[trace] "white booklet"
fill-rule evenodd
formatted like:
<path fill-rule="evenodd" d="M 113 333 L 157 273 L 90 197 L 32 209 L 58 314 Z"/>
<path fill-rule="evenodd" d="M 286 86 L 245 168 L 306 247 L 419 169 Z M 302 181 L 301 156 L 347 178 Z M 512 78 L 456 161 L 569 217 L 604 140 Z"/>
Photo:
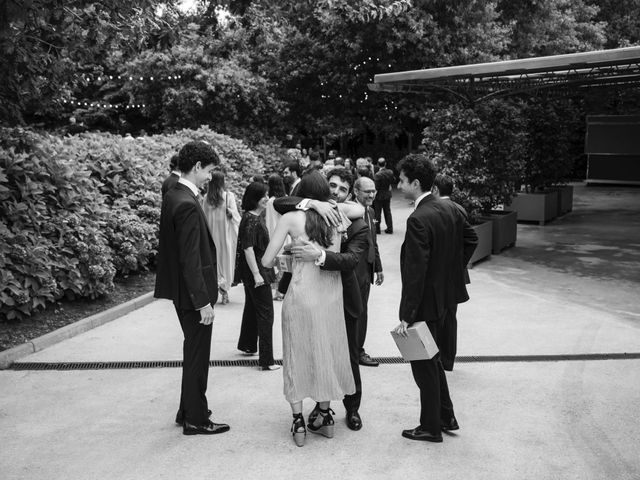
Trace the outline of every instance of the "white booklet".
<path fill-rule="evenodd" d="M 408 361 L 431 359 L 437 354 L 439 350 L 425 322 L 416 322 L 407 328 L 408 336 L 403 337 L 391 332 L 393 338 L 404 359 Z"/>

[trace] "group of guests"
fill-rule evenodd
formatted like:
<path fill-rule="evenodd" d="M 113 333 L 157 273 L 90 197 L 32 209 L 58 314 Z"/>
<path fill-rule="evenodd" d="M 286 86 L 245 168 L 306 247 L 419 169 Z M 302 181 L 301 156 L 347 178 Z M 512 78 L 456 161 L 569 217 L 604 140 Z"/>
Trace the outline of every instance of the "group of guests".
<path fill-rule="evenodd" d="M 359 365 L 378 366 L 363 349 L 367 326 L 367 305 L 371 284 L 382 285 L 384 277 L 377 245 L 373 205 L 377 192 L 375 177 L 363 175 L 356 177 L 343 165 L 329 169 L 308 168 L 303 175 L 295 165 L 287 165 L 284 174 L 294 176 L 289 195 L 270 195 L 270 186 L 259 180 L 248 185 L 242 198 L 242 218 L 237 210 L 225 205 L 224 214 L 207 213 L 207 201 L 219 206 L 233 197 L 209 192 L 205 200 L 198 200 L 198 189 L 214 180 L 219 159 L 212 147 L 203 142 L 190 142 L 181 149 L 176 162 L 181 174 L 174 187 L 167 186 L 161 214 L 156 297 L 173 299 L 184 334 L 184 360 L 181 398 L 176 421 L 182 425 L 184 434 L 214 434 L 228 430 L 230 426 L 212 422 L 205 395 L 214 304 L 229 280 L 228 274 L 218 283 L 216 250 L 228 248 L 214 238 L 213 232 L 227 227 L 209 225 L 211 221 L 238 223 L 235 279 L 244 283 L 245 303 L 238 349 L 247 354 L 258 352 L 260 369 L 275 370 L 272 345 L 273 301 L 271 286 L 277 280 L 274 268 L 279 257 L 288 256 L 292 259 L 277 285 L 284 296 L 282 308 L 282 337 L 284 393 L 292 412 L 291 436 L 298 446 L 303 446 L 308 431 L 333 438 L 335 424 L 330 401 L 342 399 L 349 429 L 360 430 L 363 424 L 359 411 L 363 391 Z M 467 299 L 463 269 L 475 247 L 477 237 L 453 202 L 430 195 L 437 171 L 432 162 L 422 155 L 409 155 L 399 163 L 400 189 L 416 204 L 416 211 L 410 216 L 401 255 L 402 295 L 400 302 L 400 323 L 394 330 L 404 336 L 410 324 L 425 320 L 439 346 L 451 354 L 450 337 L 455 335 L 455 305 Z M 412 362 L 413 373 L 421 392 L 420 427 L 402 433 L 406 438 L 442 442 L 441 431 L 457 427 L 439 354 L 434 359 Z M 317 402 L 305 423 L 302 410 L 305 397 Z"/>

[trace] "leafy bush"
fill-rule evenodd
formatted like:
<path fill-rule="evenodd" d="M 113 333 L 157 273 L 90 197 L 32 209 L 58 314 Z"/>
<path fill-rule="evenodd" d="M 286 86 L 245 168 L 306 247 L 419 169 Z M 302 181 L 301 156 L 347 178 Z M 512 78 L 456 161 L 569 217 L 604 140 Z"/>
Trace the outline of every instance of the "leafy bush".
<path fill-rule="evenodd" d="M 573 120 L 579 116 L 577 109 L 570 103 L 555 99 L 527 105 L 522 114 L 527 120 L 526 128 L 528 133 L 526 150 L 527 154 L 523 157 L 524 163 L 522 177 L 522 182 L 528 192 L 542 191 L 553 185 L 566 182 L 570 178 L 573 171 L 575 156 L 571 151 L 573 139 L 570 126 Z"/>
<path fill-rule="evenodd" d="M 158 243 L 157 235 L 161 200 L 160 186 L 167 174 L 169 158 L 190 140 L 203 140 L 211 143 L 221 157 L 221 169 L 227 172 L 227 186 L 240 198 L 252 175 L 263 171 L 261 159 L 243 142 L 202 127 L 197 130 L 183 130 L 172 134 L 133 138 L 103 133 L 84 133 L 73 136 L 61 137 L 20 129 L 0 129 L 0 320 L 19 320 L 63 297 L 95 297 L 111 292 L 114 278 L 145 270 L 153 266 Z"/>
<path fill-rule="evenodd" d="M 261 161 L 263 165 L 264 175 L 276 174 L 281 174 L 287 162 L 291 161 L 293 159 L 287 149 L 274 144 L 259 144 L 252 147 L 257 156 Z"/>
<path fill-rule="evenodd" d="M 425 129 L 423 143 L 426 149 L 426 153 L 434 159 L 443 173 L 450 175 L 454 180 L 456 187 L 452 198 L 465 208 L 474 222 L 478 216 L 488 213 L 499 204 L 509 204 L 519 188 L 519 183 L 522 176 L 525 153 L 525 124 L 521 105 L 499 100 L 479 104 L 473 108 L 455 104 L 442 109 L 427 111 L 425 115 L 428 125 Z"/>

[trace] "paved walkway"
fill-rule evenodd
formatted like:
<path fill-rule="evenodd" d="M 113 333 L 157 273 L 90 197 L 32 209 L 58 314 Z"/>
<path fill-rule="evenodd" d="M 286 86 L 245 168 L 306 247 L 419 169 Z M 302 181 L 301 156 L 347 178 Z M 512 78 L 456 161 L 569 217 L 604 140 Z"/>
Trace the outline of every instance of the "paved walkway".
<path fill-rule="evenodd" d="M 636 296 L 640 285 L 640 189 L 585 187 L 577 184 L 573 213 L 544 226 L 519 225 L 517 246 L 476 265 L 471 271 L 470 301 L 459 308 L 459 355 L 466 358 L 448 378 L 461 429 L 441 444 L 412 442 L 399 436 L 402 429 L 418 425 L 419 397 L 408 364 L 384 364 L 377 368 L 363 368 L 363 430 L 354 433 L 345 426 L 342 405 L 335 403 L 337 426 L 334 440 L 310 435 L 304 448 L 295 447 L 289 436 L 290 412 L 282 394 L 282 370 L 264 373 L 252 367 L 212 367 L 208 395 L 215 419 L 231 424 L 230 433 L 211 437 L 186 437 L 172 424 L 179 393 L 180 368 L 49 371 L 0 371 L 0 479 L 119 479 L 234 478 L 323 479 L 331 478 L 408 479 L 428 476 L 476 479 L 635 479 L 640 478 L 640 359 L 598 360 L 596 354 L 640 353 L 640 306 Z M 181 359 L 181 332 L 170 302 L 156 301 L 114 321 L 21 359 L 25 362 L 74 362 L 176 360 Z M 388 331 L 396 324 L 399 292 L 399 251 L 410 206 L 397 194 L 393 203 L 396 234 L 378 236 L 386 278 L 384 286 L 372 288 L 367 349 L 375 357 L 399 356 Z M 213 332 L 212 360 L 245 360 L 235 349 L 242 310 L 242 289 L 234 288 L 229 305 L 219 306 Z M 585 360 L 551 361 L 522 361 L 538 355 L 577 355 L 594 354 Z M 280 303 L 276 303 L 275 356 L 281 357 Z M 483 356 L 517 356 L 513 361 L 481 362 Z M 313 407 L 308 400 L 305 413 Z"/>

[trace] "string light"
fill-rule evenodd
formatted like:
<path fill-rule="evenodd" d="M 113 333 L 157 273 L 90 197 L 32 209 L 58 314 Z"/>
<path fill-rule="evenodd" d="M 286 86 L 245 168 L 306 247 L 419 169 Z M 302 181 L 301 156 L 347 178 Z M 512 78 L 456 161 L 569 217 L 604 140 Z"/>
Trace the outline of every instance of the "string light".
<path fill-rule="evenodd" d="M 146 76 L 120 75 L 115 76 L 111 75 L 100 75 L 93 77 L 92 75 L 82 74 L 77 77 L 85 83 L 102 83 L 108 80 L 123 80 L 132 82 L 135 81 L 145 82 L 143 81 L 168 80 L 174 81 L 183 79 L 181 75 L 151 76 Z"/>

